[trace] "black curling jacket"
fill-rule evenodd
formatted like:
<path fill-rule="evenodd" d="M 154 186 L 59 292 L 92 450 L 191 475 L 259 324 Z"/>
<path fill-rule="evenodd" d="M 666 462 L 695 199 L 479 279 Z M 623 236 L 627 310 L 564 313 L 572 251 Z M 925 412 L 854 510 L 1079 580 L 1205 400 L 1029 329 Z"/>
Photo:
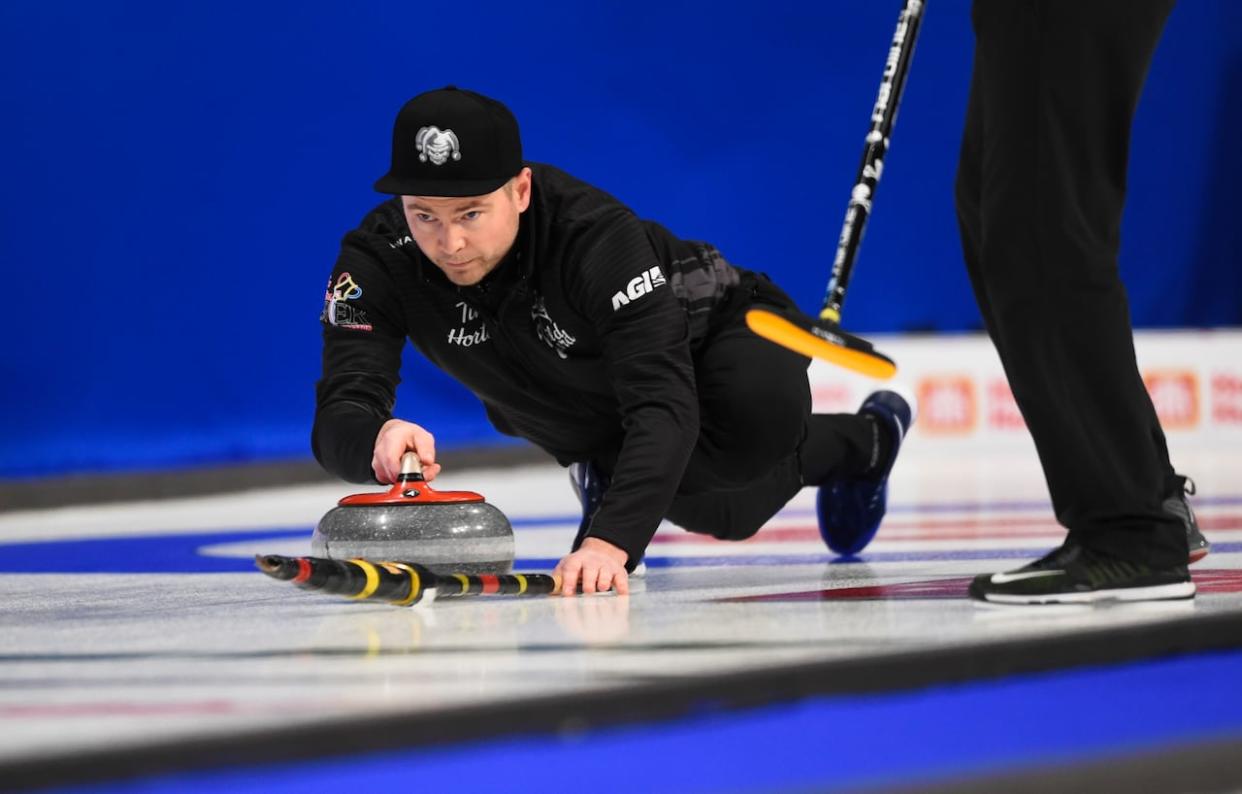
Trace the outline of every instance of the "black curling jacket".
<path fill-rule="evenodd" d="M 484 403 L 489 419 L 500 432 L 529 440 L 563 463 L 600 459 L 615 460 L 612 482 L 588 532 L 627 551 L 632 566 L 638 562 L 672 500 L 700 430 L 692 351 L 722 317 L 741 309 L 739 283 L 753 276 L 727 264 L 708 244 L 680 240 L 657 224 L 642 221 L 613 197 L 551 166 L 532 163 L 533 200 L 521 218 L 517 241 L 505 260 L 476 286 L 454 286 L 411 240 L 399 196 L 380 204 L 345 238 L 326 292 L 323 314 L 323 376 L 319 382 L 311 447 L 324 469 L 351 482 L 375 482 L 370 464 L 378 429 L 392 417 L 402 350 L 407 338 L 426 358 L 469 388 Z M 406 414 L 417 422 L 417 405 Z"/>

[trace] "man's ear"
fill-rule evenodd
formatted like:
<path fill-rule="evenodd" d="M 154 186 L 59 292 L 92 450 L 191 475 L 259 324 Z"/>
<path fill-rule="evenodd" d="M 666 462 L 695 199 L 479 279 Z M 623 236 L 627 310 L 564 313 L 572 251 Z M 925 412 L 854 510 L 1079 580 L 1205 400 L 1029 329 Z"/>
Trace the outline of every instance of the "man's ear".
<path fill-rule="evenodd" d="M 524 167 L 514 178 L 511 183 L 514 191 L 515 199 L 519 213 L 523 212 L 529 207 L 532 189 L 532 173 L 530 167 Z"/>

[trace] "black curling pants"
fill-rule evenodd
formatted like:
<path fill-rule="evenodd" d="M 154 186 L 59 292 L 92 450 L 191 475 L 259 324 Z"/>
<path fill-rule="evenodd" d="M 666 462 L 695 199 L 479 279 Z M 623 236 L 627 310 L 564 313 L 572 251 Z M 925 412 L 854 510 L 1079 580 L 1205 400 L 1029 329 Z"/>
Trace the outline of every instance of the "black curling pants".
<path fill-rule="evenodd" d="M 683 529 L 727 540 L 741 540 L 752 536 L 806 485 L 818 485 L 831 478 L 865 473 L 876 454 L 876 424 L 857 414 L 812 415 L 807 370 L 809 360 L 750 333 L 740 313 L 723 328 L 715 332 L 694 354 L 696 386 L 700 404 L 700 434 L 666 518 Z M 595 462 L 610 477 L 616 454 L 598 456 Z"/>
<path fill-rule="evenodd" d="M 1165 439 L 1136 364 L 1126 291 L 1119 277 L 1118 258 L 1131 122 L 1155 47 L 1173 4 L 1170 0 L 976 0 L 972 15 L 976 36 L 975 60 L 956 187 L 956 199 L 965 260 L 982 315 L 1037 448 L 1058 520 L 1076 541 L 1131 561 L 1164 567 L 1186 563 L 1187 547 L 1183 523 L 1162 510 L 1161 501 L 1181 486 L 1169 462 Z"/>

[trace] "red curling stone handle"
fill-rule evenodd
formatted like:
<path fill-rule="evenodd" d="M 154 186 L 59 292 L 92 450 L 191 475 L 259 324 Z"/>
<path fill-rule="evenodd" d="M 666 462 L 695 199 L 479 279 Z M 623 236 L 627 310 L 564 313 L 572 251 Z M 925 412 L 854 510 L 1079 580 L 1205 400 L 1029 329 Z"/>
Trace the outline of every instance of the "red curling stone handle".
<path fill-rule="evenodd" d="M 474 503 L 483 502 L 485 497 L 477 493 L 469 491 L 435 491 L 423 478 L 421 462 L 414 451 L 407 451 L 402 458 L 402 468 L 398 479 L 387 492 L 350 495 L 339 500 L 338 506 L 406 505 Z"/>

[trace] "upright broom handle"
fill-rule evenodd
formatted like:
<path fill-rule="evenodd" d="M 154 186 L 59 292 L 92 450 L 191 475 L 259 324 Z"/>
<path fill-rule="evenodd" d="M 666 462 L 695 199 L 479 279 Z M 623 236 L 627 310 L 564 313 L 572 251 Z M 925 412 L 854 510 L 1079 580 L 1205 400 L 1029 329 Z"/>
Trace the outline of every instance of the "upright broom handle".
<path fill-rule="evenodd" d="M 846 291 L 871 210 L 871 205 L 882 174 L 883 163 L 907 78 L 923 13 L 924 0 L 906 0 L 900 15 L 885 65 L 883 76 L 871 116 L 871 126 L 866 136 L 862 159 L 846 211 L 820 318 L 839 323 Z"/>

